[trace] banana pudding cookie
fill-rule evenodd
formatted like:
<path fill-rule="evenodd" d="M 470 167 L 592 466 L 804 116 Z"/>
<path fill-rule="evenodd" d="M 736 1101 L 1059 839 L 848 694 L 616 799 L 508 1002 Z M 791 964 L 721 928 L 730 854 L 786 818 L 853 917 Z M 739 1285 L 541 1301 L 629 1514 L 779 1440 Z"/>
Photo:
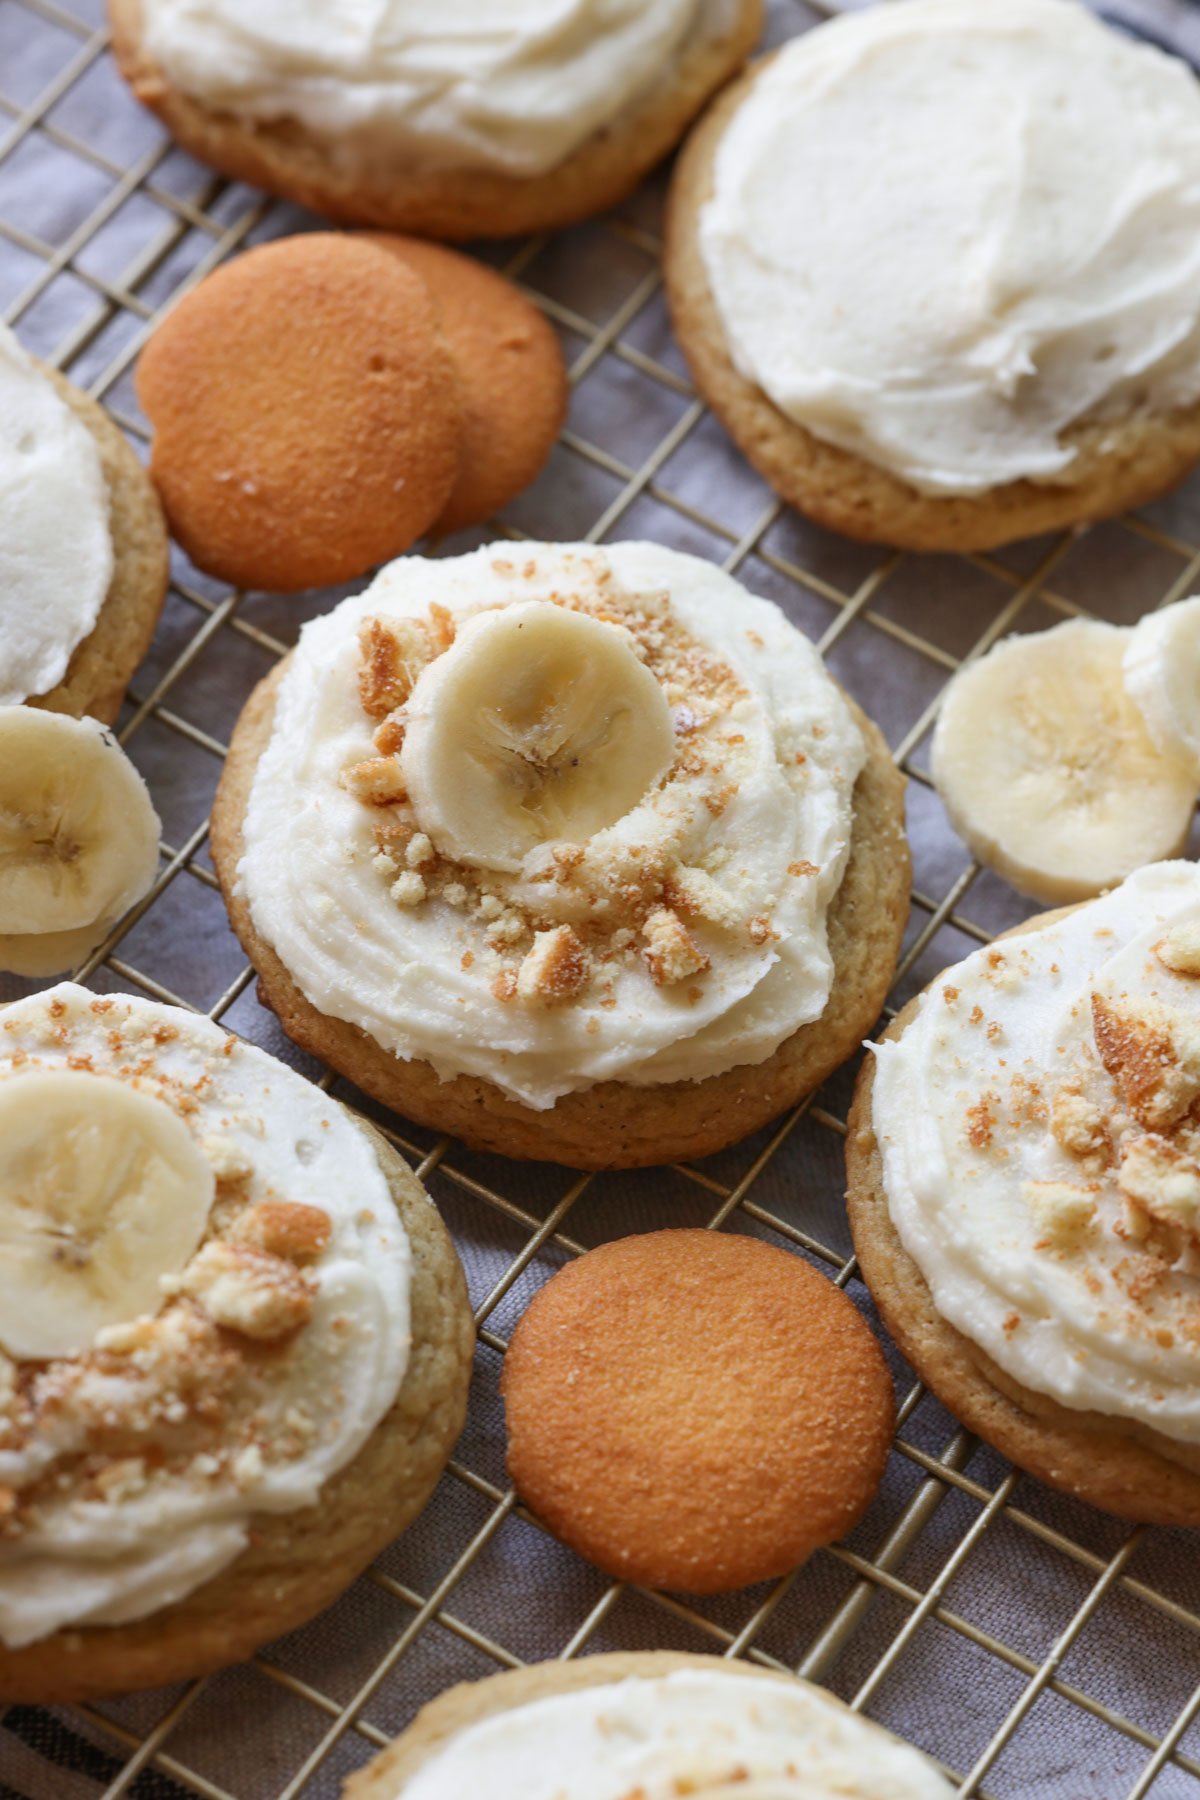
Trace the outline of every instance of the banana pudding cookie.
<path fill-rule="evenodd" d="M 238 1660 L 326 1606 L 424 1505 L 462 1424 L 474 1336 L 460 1266 L 428 1196 L 386 1141 L 292 1071 L 184 1010 L 64 984 L 0 1010 L 0 1699 L 51 1703 L 190 1678 Z"/>
<path fill-rule="evenodd" d="M 237 179 L 247 180 L 339 219 L 438 237 L 505 236 L 560 226 L 615 205 L 669 151 L 711 94 L 740 67 L 761 29 L 762 0 L 446 0 L 434 8 L 420 0 L 382 0 L 369 7 L 338 7 L 323 0 L 108 0 L 119 65 L 138 98 L 160 115 L 186 149 Z"/>
<path fill-rule="evenodd" d="M 920 1375 L 967 1426 L 1038 1478 L 1123 1517 L 1200 1526 L 1200 868 L 1173 861 L 1141 870 L 1104 898 L 1039 919 L 946 972 L 898 1019 L 860 1075 L 847 1141 L 850 1217 L 861 1268 L 890 1330 Z"/>
<path fill-rule="evenodd" d="M 450 1689 L 424 1708 L 401 1737 L 346 1783 L 343 1800 L 458 1800 L 474 1791 L 502 1800 L 671 1800 L 684 1794 L 713 1800 L 950 1800 L 951 1789 L 930 1761 L 816 1686 L 735 1660 L 667 1652 L 601 1654 L 532 1666 Z"/>
<path fill-rule="evenodd" d="M 784 498 L 825 525 L 856 537 L 925 550 L 976 550 L 1142 505 L 1179 481 L 1200 456 L 1200 87 L 1185 64 L 1106 27 L 1076 0 L 901 0 L 821 24 L 757 66 L 714 106 L 691 139 L 674 175 L 665 268 L 674 323 L 700 389 L 750 460 Z"/>
<path fill-rule="evenodd" d="M 705 1154 L 737 1140 L 812 1090 L 851 1052 L 877 1015 L 891 979 L 907 905 L 909 862 L 903 827 L 903 783 L 879 734 L 830 680 L 813 648 L 780 612 L 707 563 L 645 543 L 608 546 L 497 545 L 455 560 L 400 559 L 363 594 L 306 626 L 295 653 L 251 697 L 234 736 L 213 813 L 213 853 L 233 923 L 260 976 L 260 990 L 291 1036 L 386 1104 L 482 1148 L 590 1167 L 635 1165 Z"/>
<path fill-rule="evenodd" d="M 34 363 L 5 325 L 0 325 L 0 705 L 27 703 L 76 716 L 91 714 L 108 723 L 116 718 L 130 677 L 149 645 L 165 597 L 168 571 L 168 539 L 153 486 L 117 426 L 98 404 L 56 372 Z"/>

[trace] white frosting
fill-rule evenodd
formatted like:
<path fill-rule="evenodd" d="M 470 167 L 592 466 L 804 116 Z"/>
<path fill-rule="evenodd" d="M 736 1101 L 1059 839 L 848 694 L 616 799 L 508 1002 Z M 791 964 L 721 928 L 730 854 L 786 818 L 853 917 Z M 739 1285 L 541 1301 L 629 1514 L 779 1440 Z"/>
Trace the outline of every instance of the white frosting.
<path fill-rule="evenodd" d="M 1048 926 L 977 952 L 934 982 L 901 1038 L 878 1045 L 872 1119 L 881 1148 L 887 1206 L 901 1239 L 928 1282 L 938 1312 L 1016 1381 L 1063 1404 L 1139 1422 L 1187 1445 L 1200 1444 L 1200 1342 L 1195 1325 L 1200 1294 L 1200 1261 L 1192 1254 L 1164 1263 L 1133 1230 L 1120 1190 L 1120 1155 L 1142 1130 L 1125 1112 L 1093 1039 L 1092 995 L 1133 1006 L 1148 999 L 1200 1019 L 1200 978 L 1171 973 L 1154 951 L 1171 928 L 1200 924 L 1200 868 L 1176 861 L 1140 870 L 1112 893 Z M 1054 1123 L 1064 1098 L 1079 1097 L 1107 1122 L 1115 1155 L 1107 1167 L 1083 1163 L 1063 1146 Z M 1089 1228 L 1060 1242 L 1047 1228 L 1046 1185 L 1064 1183 L 1095 1209 Z"/>
<path fill-rule="evenodd" d="M 0 1012 L 0 1082 L 84 1056 L 96 1072 L 127 1078 L 180 1113 L 219 1173 L 237 1163 L 249 1168 L 248 1200 L 283 1200 L 321 1208 L 332 1228 L 328 1244 L 310 1271 L 315 1290 L 310 1318 L 290 1337 L 199 1388 L 219 1407 L 214 1419 L 185 1401 L 164 1411 L 162 1402 L 187 1381 L 195 1347 L 164 1334 L 153 1357 L 147 1336 L 103 1357 L 28 1366 L 34 1380 L 60 1388 L 62 1401 L 45 1412 L 31 1435 L 10 1406 L 13 1364 L 0 1360 L 0 1486 L 32 1493 L 15 1536 L 0 1533 L 0 1642 L 16 1648 L 68 1625 L 121 1622 L 157 1611 L 221 1570 L 247 1546 L 253 1514 L 289 1512 L 315 1502 L 326 1479 L 352 1460 L 396 1397 L 409 1355 L 410 1247 L 370 1143 L 337 1106 L 295 1073 L 201 1017 L 133 998 L 100 999 L 66 982 Z M 108 1496 L 96 1487 L 92 1457 L 114 1421 L 130 1434 L 120 1456 L 126 1480 Z M 157 1321 L 159 1328 L 188 1314 L 178 1304 Z"/>
<path fill-rule="evenodd" d="M 146 48 L 176 86 L 213 107 L 263 122 L 291 118 L 338 149 L 407 158 L 419 166 L 482 168 L 519 176 L 540 175 L 553 168 L 625 110 L 648 96 L 687 47 L 730 17 L 730 0 L 440 0 L 352 0 L 337 6 L 316 0 L 143 0 Z"/>
<path fill-rule="evenodd" d="M 654 1679 L 639 1678 L 558 1694 L 491 1716 L 456 1735 L 405 1783 L 402 1800 L 458 1800 L 474 1792 L 493 1800 L 633 1800 L 672 1800 L 683 1792 L 718 1800 L 948 1800 L 951 1789 L 925 1758 L 811 1688 L 796 1682 L 751 1679 L 730 1673 L 687 1670 Z"/>
<path fill-rule="evenodd" d="M 245 852 L 238 875 L 260 934 L 271 944 L 306 997 L 324 1014 L 352 1022 L 397 1056 L 427 1059 L 444 1079 L 463 1072 L 483 1076 L 531 1107 L 546 1109 L 561 1095 L 611 1078 L 646 1084 L 700 1077 L 766 1058 L 797 1026 L 821 1016 L 833 978 L 824 917 L 841 881 L 849 846 L 853 786 L 866 756 L 861 734 L 815 651 L 774 605 L 753 597 L 712 565 L 647 543 L 583 551 L 560 546 L 493 546 L 454 560 L 399 559 L 366 592 L 307 625 L 279 691 L 273 734 L 257 768 L 245 818 Z M 636 944 L 616 958 L 575 1002 L 549 1010 L 497 997 L 491 985 L 501 965 L 479 915 L 435 895 L 418 907 L 398 907 L 374 861 L 376 813 L 338 784 L 344 769 L 373 754 L 371 726 L 358 701 L 359 629 L 363 620 L 420 617 L 433 602 L 461 619 L 486 607 L 596 588 L 611 594 L 669 594 L 670 617 L 733 672 L 743 693 L 713 724 L 737 789 L 716 817 L 686 779 L 669 779 L 588 847 L 596 863 L 644 866 L 643 852 L 668 847 L 682 863 L 707 870 L 730 906 L 732 927 L 693 927 L 713 966 L 695 982 L 656 987 Z M 507 904 L 546 894 L 530 879 L 493 876 Z M 769 925 L 757 940 L 746 927 L 755 918 Z M 687 724 L 684 694 L 676 727 Z"/>
<path fill-rule="evenodd" d="M 1074 421 L 1193 403 L 1200 392 L 1200 88 L 1184 64 L 1105 28 L 1076 0 L 902 0 L 828 23 L 788 45 L 756 82 L 728 125 L 716 154 L 714 191 L 701 216 L 701 250 L 736 367 L 799 424 L 932 493 L 972 494 L 1024 476 L 1044 483 L 1069 477 L 1074 450 L 1061 436 Z"/>
<path fill-rule="evenodd" d="M 108 498 L 99 453 L 91 434 L 21 348 L 13 334 L 0 323 L 0 705 L 17 704 L 53 689 L 63 678 L 74 649 L 93 629 L 112 580 L 113 559 Z"/>

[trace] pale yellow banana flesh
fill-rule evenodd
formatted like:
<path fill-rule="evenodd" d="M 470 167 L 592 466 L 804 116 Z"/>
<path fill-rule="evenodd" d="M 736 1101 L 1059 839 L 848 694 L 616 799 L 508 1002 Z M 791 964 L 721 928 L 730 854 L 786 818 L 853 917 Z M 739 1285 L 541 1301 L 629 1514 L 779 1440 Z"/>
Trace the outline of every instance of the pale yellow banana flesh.
<path fill-rule="evenodd" d="M 1178 854 L 1187 836 L 1196 797 L 1196 781 L 1184 764 L 1155 745 L 1121 675 L 1128 633 L 1097 622 L 1074 620 L 1047 632 L 1007 639 L 959 673 L 945 694 L 933 742 L 931 773 L 952 822 L 978 860 L 1006 877 L 1017 889 L 1049 904 L 1079 901 L 1114 885 L 1138 867 Z"/>
<path fill-rule="evenodd" d="M 1132 631 L 1124 658 L 1124 682 L 1143 715 L 1152 738 L 1165 752 L 1179 756 L 1187 764 L 1200 787 L 1200 598 L 1192 597 L 1144 617 Z"/>
<path fill-rule="evenodd" d="M 622 629 L 549 602 L 535 600 L 479 615 L 461 628 L 454 645 L 422 672 L 406 708 L 407 722 L 402 758 L 406 784 L 421 827 L 441 851 L 469 864 L 516 872 L 527 852 L 548 841 L 582 842 L 627 814 L 671 767 L 675 749 L 670 711 L 661 688 Z"/>
<path fill-rule="evenodd" d="M 91 1347 L 99 1330 L 157 1312 L 163 1302 L 160 1277 L 179 1273 L 201 1240 L 216 1189 L 212 1169 L 180 1117 L 165 1102 L 112 1077 L 64 1069 L 14 1074 L 0 1081 L 0 1345 L 12 1357 L 40 1359 L 79 1354 Z"/>
<path fill-rule="evenodd" d="M 77 720 L 31 707 L 0 707 L 0 968 L 35 974 L 56 973 L 79 962 L 115 921 L 148 888 L 156 873 L 159 825 L 145 784 L 110 732 L 92 719 Z"/>

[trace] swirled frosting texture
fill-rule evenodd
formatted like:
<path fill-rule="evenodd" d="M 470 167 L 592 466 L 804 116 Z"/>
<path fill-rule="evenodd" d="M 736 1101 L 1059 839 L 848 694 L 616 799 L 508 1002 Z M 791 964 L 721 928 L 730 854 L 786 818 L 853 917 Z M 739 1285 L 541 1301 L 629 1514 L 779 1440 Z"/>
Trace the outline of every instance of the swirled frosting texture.
<path fill-rule="evenodd" d="M 457 1800 L 473 1791 L 486 1791 L 493 1800 L 632 1800 L 674 1800 L 680 1793 L 727 1800 L 946 1800 L 951 1790 L 926 1759 L 808 1687 L 786 1681 L 760 1681 L 725 1673 L 687 1670 L 656 1679 L 638 1678 L 548 1697 L 486 1719 L 458 1734 L 405 1784 L 402 1800 Z"/>
<path fill-rule="evenodd" d="M 888 1208 L 903 1243 L 929 1284 L 937 1311 L 1017 1382 L 1062 1404 L 1136 1422 L 1190 1447 L 1200 1439 L 1200 869 L 1176 861 L 1141 870 L 1112 893 L 1050 924 L 978 952 L 934 982 L 901 1038 L 878 1045 L 873 1110 Z"/>
<path fill-rule="evenodd" d="M 365 593 L 306 626 L 279 691 L 271 739 L 254 773 L 239 880 L 257 927 L 314 1007 L 361 1027 L 395 1056 L 428 1060 L 442 1077 L 478 1074 L 538 1110 L 565 1093 L 613 1078 L 643 1084 L 694 1078 L 766 1058 L 785 1037 L 823 1012 L 833 975 L 824 922 L 848 857 L 854 783 L 866 757 L 861 733 L 814 650 L 772 604 L 752 597 L 711 565 L 650 544 L 628 543 L 597 551 L 545 545 L 495 546 L 455 560 L 399 559 Z M 515 875 L 475 872 L 437 857 L 406 804 L 368 804 L 352 789 L 359 770 L 394 797 L 384 748 L 404 709 L 378 727 L 362 704 L 374 633 L 403 631 L 410 620 L 443 642 L 481 610 L 529 600 L 556 601 L 626 626 L 671 704 L 678 747 L 675 766 L 630 812 L 582 846 L 538 846 Z"/>
<path fill-rule="evenodd" d="M 111 582 L 113 563 L 108 497 L 98 450 L 88 430 L 26 354 L 10 331 L 0 324 L 0 704 L 11 705 L 48 692 L 62 680 L 73 652 L 94 626 Z"/>
<path fill-rule="evenodd" d="M 189 1270 L 212 1273 L 216 1242 L 225 1281 L 218 1310 L 212 1286 L 185 1275 L 158 1313 L 101 1334 L 95 1349 L 81 1357 L 38 1363 L 0 1362 L 0 1641 L 18 1647 L 68 1625 L 119 1623 L 156 1612 L 222 1570 L 247 1546 L 252 1516 L 312 1505 L 328 1477 L 351 1461 L 397 1395 L 408 1357 L 410 1249 L 371 1145 L 338 1107 L 294 1073 L 200 1017 L 142 1000 L 97 996 L 69 983 L 6 1007 L 0 1017 L 0 1082 L 70 1066 L 129 1081 L 182 1117 L 215 1169 L 216 1195 L 207 1236 Z M 287 1227 L 320 1225 L 301 1268 L 236 1248 L 246 1215 Z M 238 1302 L 276 1304 L 285 1331 L 265 1340 L 260 1317 L 253 1341 L 242 1333 Z"/>
<path fill-rule="evenodd" d="M 1073 423 L 1190 405 L 1200 394 L 1200 88 L 1184 64 L 1108 30 L 1074 0 L 904 0 L 830 23 L 792 42 L 757 80 L 729 123 L 716 153 L 713 193 L 701 217 L 701 247 L 709 282 L 737 368 L 795 422 L 930 493 L 974 494 L 1022 477 L 1042 482 L 1070 479 Z"/>
<path fill-rule="evenodd" d="M 730 0 L 441 0 L 354 0 L 334 7 L 325 0 L 258 0 L 250 7 L 233 0 L 143 0 L 146 48 L 176 86 L 214 107 L 258 121 L 292 119 L 331 145 L 407 157 L 419 166 L 486 168 L 522 177 L 551 170 L 625 109 L 649 94 L 697 34 L 713 30 L 731 15 Z"/>

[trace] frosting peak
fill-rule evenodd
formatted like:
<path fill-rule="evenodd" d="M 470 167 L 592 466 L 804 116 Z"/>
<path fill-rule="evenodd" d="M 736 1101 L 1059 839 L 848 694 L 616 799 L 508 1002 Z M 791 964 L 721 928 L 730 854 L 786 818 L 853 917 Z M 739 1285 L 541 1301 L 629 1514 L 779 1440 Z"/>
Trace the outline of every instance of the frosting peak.
<path fill-rule="evenodd" d="M 974 494 L 1016 479 L 1070 479 L 1072 424 L 1189 404 L 1200 397 L 1200 88 L 1184 64 L 1109 30 L 1075 0 L 900 0 L 828 23 L 789 44 L 757 80 L 728 125 L 716 155 L 714 190 L 701 219 L 702 257 L 736 365 L 794 421 L 931 493 Z"/>

